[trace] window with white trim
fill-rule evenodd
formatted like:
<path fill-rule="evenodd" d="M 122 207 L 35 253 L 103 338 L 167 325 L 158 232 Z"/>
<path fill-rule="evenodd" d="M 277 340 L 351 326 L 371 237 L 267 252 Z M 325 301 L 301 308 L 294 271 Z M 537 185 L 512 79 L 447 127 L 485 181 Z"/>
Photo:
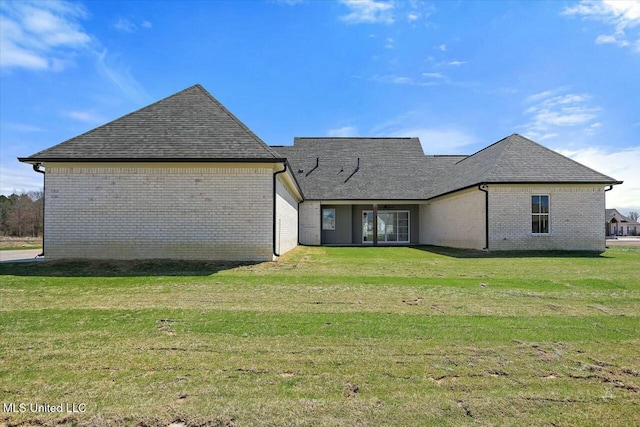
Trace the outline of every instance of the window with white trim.
<path fill-rule="evenodd" d="M 531 230 L 532 234 L 549 234 L 550 230 L 549 199 L 549 195 L 533 195 L 531 198 L 531 212 L 532 226 Z"/>

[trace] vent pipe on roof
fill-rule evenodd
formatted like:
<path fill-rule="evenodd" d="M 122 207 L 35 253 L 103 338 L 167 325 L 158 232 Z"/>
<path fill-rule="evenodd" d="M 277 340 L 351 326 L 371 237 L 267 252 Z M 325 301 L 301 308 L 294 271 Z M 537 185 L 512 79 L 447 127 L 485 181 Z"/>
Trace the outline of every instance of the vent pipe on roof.
<path fill-rule="evenodd" d="M 316 164 L 308 173 L 307 172 L 305 176 L 308 176 L 315 170 L 319 167 L 319 159 L 317 156 L 316 160 Z"/>
<path fill-rule="evenodd" d="M 359 171 L 360 167 L 360 158 L 357 158 L 357 164 L 356 168 L 353 173 L 346 178 L 344 182 L 345 183 L 353 176 Z"/>

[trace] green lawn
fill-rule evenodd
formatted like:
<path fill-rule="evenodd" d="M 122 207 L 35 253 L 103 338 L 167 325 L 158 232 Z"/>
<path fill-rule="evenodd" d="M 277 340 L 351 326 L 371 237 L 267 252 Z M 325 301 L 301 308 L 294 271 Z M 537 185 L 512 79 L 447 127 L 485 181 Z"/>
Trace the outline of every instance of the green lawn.
<path fill-rule="evenodd" d="M 278 262 L 252 265 L 174 262 L 102 263 L 28 263 L 0 264 L 0 401 L 5 411 L 12 402 L 17 413 L 0 412 L 0 424 L 166 425 L 174 421 L 190 425 L 233 426 L 328 426 L 519 425 L 612 426 L 640 425 L 640 248 L 613 248 L 602 254 L 565 253 L 496 255 L 432 248 L 300 248 L 282 257 Z M 31 413 L 29 403 L 61 405 L 85 404 L 83 413 Z"/>

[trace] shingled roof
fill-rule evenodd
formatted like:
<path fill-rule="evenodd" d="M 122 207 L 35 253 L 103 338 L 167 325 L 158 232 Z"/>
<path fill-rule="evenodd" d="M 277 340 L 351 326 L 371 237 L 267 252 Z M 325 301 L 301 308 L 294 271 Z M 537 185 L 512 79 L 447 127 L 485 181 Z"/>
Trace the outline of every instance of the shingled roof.
<path fill-rule="evenodd" d="M 43 161 L 277 161 L 281 160 L 276 153 L 202 87 L 198 84 L 97 128 L 28 157 L 18 160 L 31 163 Z"/>
<path fill-rule="evenodd" d="M 513 134 L 497 142 L 458 162 L 449 170 L 446 178 L 442 183 L 442 192 L 449 192 L 483 183 L 577 183 L 620 184 L 621 182 L 591 169 L 571 159 L 518 134 Z"/>
<path fill-rule="evenodd" d="M 429 156 L 424 154 L 418 138 L 295 138 L 293 146 L 272 147 L 282 156 L 288 159 L 307 199 L 320 200 L 424 200 L 485 183 L 574 183 L 617 184 L 621 182 L 593 170 L 558 153 L 517 134 L 513 134 L 470 156 Z"/>
<path fill-rule="evenodd" d="M 295 138 L 293 146 L 273 147 L 280 155 L 287 158 L 292 166 L 292 170 L 308 200 L 410 200 L 425 199 L 427 195 L 437 194 L 440 176 L 465 156 L 425 156 L 418 138 Z"/>

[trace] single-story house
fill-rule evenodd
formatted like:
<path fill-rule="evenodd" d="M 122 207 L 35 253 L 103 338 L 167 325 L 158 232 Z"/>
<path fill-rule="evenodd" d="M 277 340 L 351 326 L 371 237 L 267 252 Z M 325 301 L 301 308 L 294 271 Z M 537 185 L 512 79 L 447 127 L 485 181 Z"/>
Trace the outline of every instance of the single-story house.
<path fill-rule="evenodd" d="M 605 215 L 606 221 L 605 226 L 606 236 L 637 236 L 640 232 L 640 223 L 631 219 L 631 218 L 625 216 L 615 209 L 606 209 Z"/>
<path fill-rule="evenodd" d="M 605 188 L 620 183 L 515 133 L 469 156 L 425 155 L 418 138 L 295 138 L 293 146 L 268 146 L 201 86 L 194 86 L 62 143 L 19 160 L 30 164 L 45 177 L 45 215 L 44 254 L 49 258 L 142 259 L 157 258 L 219 260 L 271 260 L 299 245 L 434 245 L 487 250 L 604 250 L 605 240 L 601 225 L 605 220 Z"/>

